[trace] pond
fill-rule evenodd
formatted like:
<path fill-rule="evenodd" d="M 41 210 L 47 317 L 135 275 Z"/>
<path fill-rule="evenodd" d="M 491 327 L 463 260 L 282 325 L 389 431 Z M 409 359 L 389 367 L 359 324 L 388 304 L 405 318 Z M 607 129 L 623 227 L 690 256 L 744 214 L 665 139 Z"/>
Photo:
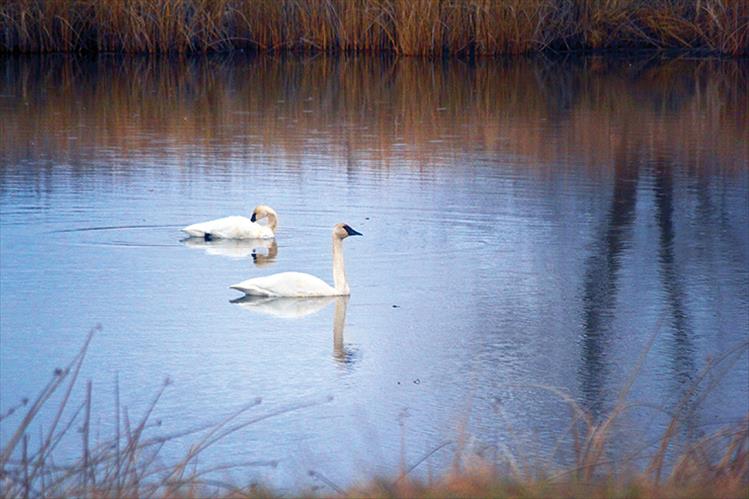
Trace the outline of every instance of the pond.
<path fill-rule="evenodd" d="M 252 415 L 270 415 L 213 446 L 206 462 L 257 461 L 253 477 L 279 487 L 325 486 L 309 470 L 341 486 L 375 475 L 392 475 L 438 448 L 414 473 L 442 469 L 459 453 L 511 450 L 529 461 L 565 461 L 571 451 L 553 446 L 568 435 L 570 409 L 551 387 L 570 395 L 595 421 L 605 417 L 623 398 L 644 404 L 625 413 L 615 446 L 657 438 L 670 418 L 647 404 L 685 414 L 679 437 L 685 441 L 742 418 L 749 409 L 749 230 L 749 63 L 739 60 L 612 56 L 432 61 L 373 57 L 261 57 L 241 54 L 193 58 L 29 56 L 0 58 L 0 408 L 4 412 L 24 397 L 35 397 L 53 373 L 77 354 L 88 331 L 98 323 L 80 378 L 92 381 L 94 428 L 103 435 L 113 431 L 115 384 L 132 420 L 139 419 L 167 377 L 171 380 L 152 417 L 166 433 L 219 420 L 260 396 Z M 331 283 L 331 228 L 341 221 L 364 234 L 343 242 L 351 298 L 304 302 L 242 302 L 229 285 L 253 277 L 289 270 L 312 273 Z M 280 214 L 275 243 L 189 240 L 178 230 L 185 225 L 227 215 L 249 215 L 257 204 L 268 204 Z M 77 440 L 60 448 L 61 459 L 80 451 Z M 6 439 L 15 425 L 4 422 L 1 434 Z"/>

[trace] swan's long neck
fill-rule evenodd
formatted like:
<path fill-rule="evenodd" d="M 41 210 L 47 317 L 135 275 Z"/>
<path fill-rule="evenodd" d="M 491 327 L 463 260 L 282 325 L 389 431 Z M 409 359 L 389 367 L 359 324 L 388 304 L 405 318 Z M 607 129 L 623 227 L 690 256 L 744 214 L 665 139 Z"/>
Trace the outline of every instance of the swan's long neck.
<path fill-rule="evenodd" d="M 342 239 L 333 234 L 333 274 L 334 286 L 337 293 L 341 295 L 347 295 L 350 293 L 345 274 L 343 251 Z"/>
<path fill-rule="evenodd" d="M 277 225 L 278 220 L 276 215 L 275 212 L 268 212 L 267 219 L 268 217 L 268 224 L 271 230 L 275 233 Z"/>

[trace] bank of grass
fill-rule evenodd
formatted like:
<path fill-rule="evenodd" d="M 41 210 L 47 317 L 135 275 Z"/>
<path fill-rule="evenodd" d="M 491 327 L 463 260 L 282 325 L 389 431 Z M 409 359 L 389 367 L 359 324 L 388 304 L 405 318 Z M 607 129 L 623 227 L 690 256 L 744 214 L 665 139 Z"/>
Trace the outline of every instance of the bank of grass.
<path fill-rule="evenodd" d="M 629 386 L 624 386 L 618 403 L 607 417 L 595 421 L 566 394 L 553 388 L 538 387 L 562 398 L 570 406 L 573 464 L 564 466 L 536 466 L 506 452 L 490 460 L 465 450 L 459 442 L 444 442 L 394 477 L 373 479 L 362 485 L 343 489 L 318 472 L 308 472 L 324 487 L 297 492 L 302 496 L 383 497 L 519 497 L 744 498 L 749 494 L 749 416 L 680 447 L 672 453 L 683 418 L 715 385 L 717 378 L 731 374 L 734 364 L 745 357 L 749 341 L 709 361 L 707 366 L 696 376 L 660 438 L 625 459 L 612 458 L 610 446 L 616 422 L 624 412 L 644 405 L 626 401 Z M 87 382 L 82 403 L 71 407 L 71 394 L 77 382 L 86 351 L 95 332 L 91 331 L 78 355 L 64 368 L 57 369 L 35 400 L 26 400 L 0 414 L 0 423 L 7 425 L 18 419 L 0 449 L 0 497 L 282 497 L 280 493 L 253 482 L 234 484 L 215 478 L 231 471 L 247 471 L 258 466 L 276 466 L 272 461 L 238 462 L 199 467 L 198 461 L 204 452 L 222 439 L 241 438 L 238 432 L 252 424 L 291 411 L 300 410 L 330 400 L 310 401 L 294 406 L 262 412 L 260 399 L 253 400 L 215 424 L 204 425 L 172 434 L 153 435 L 161 423 L 152 419 L 153 410 L 169 382 L 164 382 L 140 418 L 130 419 L 127 408 L 120 405 L 118 384 L 115 394 L 113 436 L 102 440 L 90 423 L 101 419 L 92 415 L 92 383 Z M 433 454 L 450 446 L 454 455 L 453 466 L 438 477 L 426 481 L 413 478 L 412 472 Z M 169 463 L 159 455 L 164 446 L 177 439 L 192 441 L 183 457 Z M 79 456 L 57 461 L 54 451 L 63 440 L 74 438 L 81 442 Z M 39 434 L 33 425 L 49 400 L 56 401 Z"/>
<path fill-rule="evenodd" d="M 0 3 L 0 51 L 26 52 L 114 51 L 119 52 L 200 52 L 239 49 L 313 51 L 389 52 L 406 55 L 476 54 L 480 55 L 513 54 L 544 50 L 599 49 L 691 49 L 729 55 L 746 55 L 749 50 L 749 2 L 742 0 L 105 0 L 6 0 Z"/>

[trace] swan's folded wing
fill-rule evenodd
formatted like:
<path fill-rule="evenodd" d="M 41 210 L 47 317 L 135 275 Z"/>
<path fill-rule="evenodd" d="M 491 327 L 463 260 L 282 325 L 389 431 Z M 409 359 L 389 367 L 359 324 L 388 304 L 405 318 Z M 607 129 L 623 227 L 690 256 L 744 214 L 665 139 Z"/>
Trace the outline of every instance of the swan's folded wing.
<path fill-rule="evenodd" d="M 233 216 L 222 218 L 194 224 L 185 227 L 181 230 L 194 237 L 202 237 L 206 234 L 210 234 L 220 238 L 220 233 L 224 233 L 233 226 L 237 224 L 237 222 L 244 217 Z"/>
<path fill-rule="evenodd" d="M 202 223 L 198 223 L 190 225 L 179 230 L 186 233 L 192 237 L 204 237 L 207 229 L 208 222 L 204 222 Z"/>
<path fill-rule="evenodd" d="M 265 239 L 274 237 L 272 230 L 268 227 L 251 221 L 245 217 L 239 216 L 231 216 L 191 225 L 181 230 L 195 237 L 204 237 L 206 233 L 211 235 L 216 238 L 229 239 Z"/>
<path fill-rule="evenodd" d="M 229 239 L 265 239 L 274 237 L 273 231 L 267 226 L 254 222 L 247 218 L 238 216 L 222 218 L 222 224 L 217 229 L 217 235 L 222 238 Z"/>
<path fill-rule="evenodd" d="M 294 272 L 285 272 L 268 276 L 250 279 L 237 284 L 231 285 L 230 288 L 241 291 L 248 295 L 255 296 L 303 297 L 320 296 L 335 296 L 336 290 L 320 279 L 309 274 Z"/>

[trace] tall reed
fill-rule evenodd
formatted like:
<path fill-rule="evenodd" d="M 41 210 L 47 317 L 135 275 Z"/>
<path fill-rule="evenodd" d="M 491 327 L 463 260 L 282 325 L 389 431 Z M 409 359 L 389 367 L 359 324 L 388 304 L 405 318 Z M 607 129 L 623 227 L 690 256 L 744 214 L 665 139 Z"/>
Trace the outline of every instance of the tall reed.
<path fill-rule="evenodd" d="M 114 433 L 110 438 L 91 438 L 92 383 L 88 380 L 83 401 L 75 404 L 72 394 L 77 385 L 83 362 L 97 327 L 88 334 L 81 349 L 66 367 L 56 369 L 51 379 L 34 400 L 24 399 L 0 415 L 0 423 L 10 425 L 17 413 L 24 412 L 0 446 L 0 497 L 132 497 L 155 496 L 201 497 L 217 495 L 218 491 L 233 496 L 261 495 L 263 491 L 253 484 L 239 486 L 216 480 L 214 474 L 263 466 L 275 467 L 277 462 L 269 460 L 222 463 L 207 467 L 198 467 L 197 460 L 211 447 L 257 422 L 296 410 L 328 402 L 330 398 L 308 401 L 259 413 L 256 408 L 263 402 L 258 398 L 250 400 L 216 423 L 199 425 L 170 434 L 153 435 L 162 425 L 153 418 L 154 409 L 171 382 L 168 378 L 163 382 L 139 419 L 132 419 L 127 407 L 120 405 L 119 382 L 115 384 Z M 192 439 L 191 445 L 179 459 L 166 461 L 162 456 L 165 445 L 186 438 Z M 76 428 L 82 436 L 79 455 L 65 456 L 60 460 L 57 455 L 62 443 L 75 438 Z M 45 411 L 49 413 L 42 429 L 39 419 Z M 39 438 L 31 439 L 37 429 Z"/>
<path fill-rule="evenodd" d="M 201 52 L 237 49 L 313 51 L 390 52 L 405 55 L 438 56 L 448 54 L 514 54 L 541 50 L 661 48 L 692 49 L 730 55 L 749 54 L 749 2 L 736 0 L 310 0 L 6 0 L 0 4 L 0 52 L 116 51 L 129 52 Z"/>
<path fill-rule="evenodd" d="M 444 441 L 408 467 L 405 462 L 396 479 L 380 479 L 346 490 L 313 469 L 308 475 L 328 486 L 323 495 L 330 496 L 329 488 L 346 497 L 546 497 L 745 497 L 749 489 L 749 413 L 743 418 L 674 450 L 677 430 L 723 376 L 730 375 L 736 363 L 747 357 L 749 342 L 743 342 L 709 360 L 687 388 L 659 439 L 627 456 L 609 456 L 614 426 L 625 412 L 649 406 L 628 401 L 629 390 L 654 338 L 654 334 L 610 414 L 596 421 L 564 391 L 547 386 L 524 386 L 545 390 L 561 398 L 571 411 L 570 439 L 574 460 L 572 465 L 535 467 L 518 465 L 519 459 L 505 448 L 500 459 L 487 460 L 478 453 L 469 453 L 457 442 Z M 161 426 L 151 415 L 170 382 L 168 378 L 158 389 L 139 420 L 131 420 L 127 408 L 120 404 L 119 383 L 115 383 L 114 434 L 111 438 L 91 438 L 92 406 L 92 383 L 88 382 L 83 400 L 76 403 L 73 396 L 86 354 L 97 327 L 88 334 L 80 351 L 65 368 L 59 368 L 34 400 L 23 400 L 0 415 L 0 422 L 7 426 L 23 412 L 0 445 L 0 497 L 268 497 L 281 496 L 251 482 L 236 484 L 215 479 L 217 473 L 263 466 L 277 466 L 275 461 L 257 461 L 197 466 L 197 459 L 220 440 L 240 438 L 240 430 L 265 419 L 332 400 L 326 398 L 259 413 L 260 399 L 251 400 L 218 422 L 170 434 L 153 435 Z M 452 468 L 426 483 L 409 475 L 435 453 L 451 446 L 455 455 Z M 168 461 L 161 456 L 165 445 L 175 440 L 193 439 L 183 457 Z M 56 450 L 65 439 L 73 438 L 77 427 L 81 436 L 80 455 L 56 457 Z M 44 410 L 50 412 L 37 438 L 32 438 Z M 646 463 L 635 472 L 628 468 L 634 461 Z"/>

